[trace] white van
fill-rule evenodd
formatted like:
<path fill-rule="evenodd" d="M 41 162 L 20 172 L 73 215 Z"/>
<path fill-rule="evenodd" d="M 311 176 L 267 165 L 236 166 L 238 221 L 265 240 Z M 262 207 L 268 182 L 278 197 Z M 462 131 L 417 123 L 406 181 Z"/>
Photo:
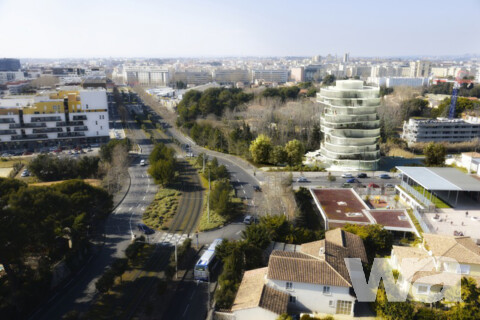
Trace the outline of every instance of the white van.
<path fill-rule="evenodd" d="M 140 166 L 145 166 L 146 164 L 145 160 L 143 158 L 140 162 Z"/>

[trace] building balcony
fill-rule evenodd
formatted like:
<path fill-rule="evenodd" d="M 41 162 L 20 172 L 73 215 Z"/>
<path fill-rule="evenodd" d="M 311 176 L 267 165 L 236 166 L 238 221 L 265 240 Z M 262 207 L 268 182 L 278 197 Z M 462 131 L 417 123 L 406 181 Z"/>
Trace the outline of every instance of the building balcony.
<path fill-rule="evenodd" d="M 334 129 L 330 131 L 325 130 L 326 134 L 328 135 L 328 134 L 335 137 L 344 138 L 376 138 L 380 136 L 380 128 L 376 128 L 372 129 Z"/>
<path fill-rule="evenodd" d="M 61 121 L 61 117 L 56 116 L 52 116 L 50 117 L 32 117 L 31 120 L 32 123 L 43 122 L 50 122 Z"/>
<path fill-rule="evenodd" d="M 85 115 L 74 115 L 73 118 L 74 121 L 83 120 L 87 120 L 87 116 Z"/>
<path fill-rule="evenodd" d="M 48 139 L 48 136 L 45 134 L 31 134 L 29 135 L 13 135 L 11 136 L 11 140 L 16 140 L 14 141 L 23 140 L 33 140 Z"/>
<path fill-rule="evenodd" d="M 15 123 L 15 120 L 12 118 L 0 118 L 0 123 Z"/>
<path fill-rule="evenodd" d="M 375 152 L 379 150 L 379 146 L 376 144 L 359 146 L 345 145 L 337 145 L 326 142 L 321 144 L 321 148 L 324 148 L 332 152 L 339 153 L 362 153 Z"/>
<path fill-rule="evenodd" d="M 321 154 L 326 157 L 331 159 L 348 160 L 376 160 L 380 158 L 380 151 L 367 152 L 363 153 L 341 153 L 333 152 L 327 148 L 322 148 L 321 150 Z"/>
<path fill-rule="evenodd" d="M 80 127 L 74 127 L 74 131 L 77 132 L 84 131 L 88 131 L 88 126 L 82 126 Z"/>
<path fill-rule="evenodd" d="M 325 142 L 328 143 L 341 146 L 363 146 L 374 145 L 378 143 L 378 138 L 380 137 L 358 138 L 351 138 L 341 137 L 343 138 L 326 135 L 325 136 Z"/>
<path fill-rule="evenodd" d="M 15 131 L 17 130 L 0 130 L 0 135 L 9 135 L 18 133 Z"/>
<path fill-rule="evenodd" d="M 46 124 L 44 123 L 22 123 L 24 124 L 18 123 L 14 123 L 16 124 L 10 124 L 9 127 L 10 129 L 27 128 L 39 128 L 46 127 Z"/>
<path fill-rule="evenodd" d="M 82 132 L 63 132 L 58 134 L 58 138 L 73 137 L 82 137 L 86 135 Z"/>
<path fill-rule="evenodd" d="M 84 124 L 83 121 L 69 121 L 68 123 L 64 121 L 60 122 L 57 122 L 56 125 L 57 127 L 68 126 L 82 126 Z"/>
<path fill-rule="evenodd" d="M 332 122 L 322 121 L 322 118 L 320 124 L 331 129 L 376 129 L 380 128 L 380 120 L 376 120 L 360 122 Z"/>
<path fill-rule="evenodd" d="M 35 133 L 49 133 L 62 132 L 63 130 L 62 128 L 52 127 L 46 127 L 48 128 L 43 128 L 33 129 L 32 132 Z"/>

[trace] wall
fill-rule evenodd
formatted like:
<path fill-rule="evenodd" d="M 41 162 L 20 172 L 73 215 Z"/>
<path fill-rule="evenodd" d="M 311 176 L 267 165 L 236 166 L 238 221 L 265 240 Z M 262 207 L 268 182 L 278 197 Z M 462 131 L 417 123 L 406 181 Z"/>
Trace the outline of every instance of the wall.
<path fill-rule="evenodd" d="M 254 308 L 235 311 L 234 314 L 234 319 L 237 320 L 256 320 L 254 319 L 263 320 L 269 320 L 269 319 L 273 320 L 277 319 L 279 315 L 276 314 L 268 310 L 258 307 Z"/>
<path fill-rule="evenodd" d="M 323 285 L 294 282 L 292 290 L 286 290 L 286 281 L 268 279 L 268 285 L 276 289 L 287 293 L 296 297 L 297 301 L 296 303 L 289 303 L 289 307 L 297 308 L 315 312 L 335 314 L 336 310 L 336 300 L 342 300 L 355 302 L 356 298 L 350 295 L 350 289 L 347 287 L 340 287 L 330 286 L 331 295 L 323 295 Z M 333 307 L 329 306 L 329 301 L 334 299 L 335 303 Z M 353 302 L 351 315 L 353 315 L 354 304 Z"/>

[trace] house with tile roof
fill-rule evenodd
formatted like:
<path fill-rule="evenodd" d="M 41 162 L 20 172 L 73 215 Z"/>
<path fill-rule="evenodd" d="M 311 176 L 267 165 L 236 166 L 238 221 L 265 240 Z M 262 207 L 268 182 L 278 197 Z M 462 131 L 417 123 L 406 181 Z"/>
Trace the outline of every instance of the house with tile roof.
<path fill-rule="evenodd" d="M 327 231 L 323 240 L 302 244 L 300 250 L 296 252 L 275 250 L 271 253 L 267 267 L 246 272 L 239 289 L 232 309 L 237 319 L 247 319 L 237 316 L 245 313 L 247 309 L 260 308 L 274 312 L 279 312 L 288 309 L 289 311 L 310 312 L 353 315 L 356 298 L 344 258 L 360 258 L 363 263 L 367 263 L 367 257 L 363 242 L 358 236 L 340 229 Z M 284 309 L 280 310 L 279 305 L 280 301 L 284 301 Z M 253 274 L 257 276 L 256 280 L 249 280 Z M 270 292 L 264 291 L 266 287 L 274 291 Z M 269 309 L 265 306 L 277 306 Z M 253 316 L 248 319 L 258 319 Z M 267 295 L 262 298 L 262 293 Z M 260 314 L 260 310 L 254 311 Z M 264 315 L 267 311 L 261 311 Z M 266 302 L 270 299 L 275 301 Z"/>
<path fill-rule="evenodd" d="M 422 245 L 418 247 L 413 247 L 393 246 L 390 261 L 392 267 L 401 273 L 403 282 L 401 285 L 402 289 L 408 290 L 411 297 L 416 300 L 428 302 L 436 294 L 440 293 L 444 286 L 452 286 L 457 285 L 459 280 L 463 277 L 468 276 L 476 280 L 478 285 L 480 285 L 480 248 L 470 237 L 460 236 L 452 236 L 433 234 L 423 234 L 424 239 Z"/>

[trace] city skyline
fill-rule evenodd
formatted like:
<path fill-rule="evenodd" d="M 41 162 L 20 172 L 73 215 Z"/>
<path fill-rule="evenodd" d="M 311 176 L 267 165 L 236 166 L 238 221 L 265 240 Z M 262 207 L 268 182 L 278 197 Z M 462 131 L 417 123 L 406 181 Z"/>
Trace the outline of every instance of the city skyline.
<path fill-rule="evenodd" d="M 126 1 L 116 1 L 65 3 L 55 0 L 49 0 L 40 2 L 1 0 L 0 5 L 0 28 L 10 31 L 0 34 L 1 57 L 40 58 L 139 57 L 149 58 L 188 57 L 262 57 L 305 56 L 349 53 L 354 57 L 453 56 L 480 53 L 480 43 L 470 36 L 480 28 L 475 24 L 475 17 L 480 11 L 480 1 L 466 1 L 463 6 L 456 6 L 446 1 L 429 1 L 421 2 L 407 1 L 391 4 L 387 7 L 381 1 L 342 1 L 335 3 L 304 1 L 294 3 L 269 1 L 258 3 L 251 1 L 236 3 L 178 1 L 172 4 L 161 1 L 143 1 L 139 4 Z"/>

